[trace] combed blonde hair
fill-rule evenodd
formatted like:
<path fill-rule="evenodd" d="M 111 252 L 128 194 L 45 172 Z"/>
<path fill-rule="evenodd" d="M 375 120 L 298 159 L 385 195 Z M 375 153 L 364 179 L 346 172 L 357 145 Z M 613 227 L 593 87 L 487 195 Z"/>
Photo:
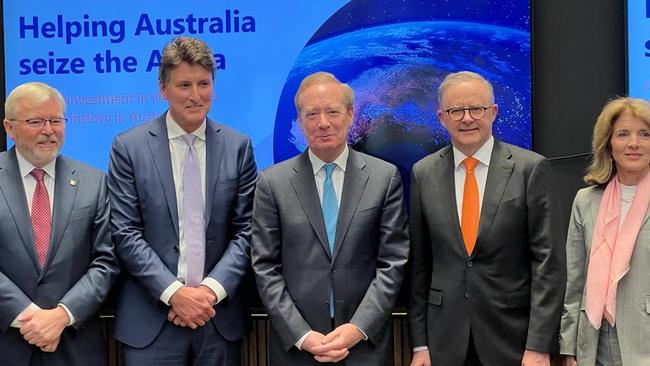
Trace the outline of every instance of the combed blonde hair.
<path fill-rule="evenodd" d="M 334 83 L 340 86 L 344 99 L 343 101 L 348 110 L 352 109 L 354 105 L 354 91 L 347 83 L 341 83 L 333 74 L 326 72 L 320 71 L 309 75 L 302 80 L 294 98 L 295 107 L 298 113 L 302 112 L 299 103 L 299 97 L 304 90 L 314 85 L 324 83 Z"/>
<path fill-rule="evenodd" d="M 607 183 L 616 173 L 616 167 L 612 157 L 611 139 L 613 132 L 615 123 L 623 112 L 628 111 L 633 115 L 643 120 L 650 129 L 650 104 L 644 100 L 627 97 L 619 97 L 608 102 L 604 107 L 597 119 L 594 127 L 592 139 L 592 160 L 583 179 L 587 184 L 594 185 L 602 185 Z"/>

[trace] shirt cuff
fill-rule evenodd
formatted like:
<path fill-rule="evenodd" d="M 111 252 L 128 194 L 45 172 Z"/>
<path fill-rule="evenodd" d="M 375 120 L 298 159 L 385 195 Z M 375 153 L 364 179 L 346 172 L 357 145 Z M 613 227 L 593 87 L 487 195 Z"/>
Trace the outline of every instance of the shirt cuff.
<path fill-rule="evenodd" d="M 417 346 L 413 348 L 413 351 L 414 353 L 419 351 L 428 350 L 428 346 Z"/>
<path fill-rule="evenodd" d="M 217 298 L 215 305 L 217 304 L 227 297 L 227 294 L 224 287 L 215 279 L 210 277 L 205 277 L 201 283 L 201 285 L 205 285 L 209 288 L 216 294 Z"/>
<path fill-rule="evenodd" d="M 294 344 L 297 349 L 302 350 L 302 346 L 304 342 L 308 336 L 312 331 L 310 330 L 305 334 Z"/>
<path fill-rule="evenodd" d="M 353 325 L 361 332 L 363 336 L 363 340 L 366 341 L 368 340 L 368 336 L 367 335 L 360 327 L 353 323 L 350 323 Z"/>
<path fill-rule="evenodd" d="M 62 303 L 59 303 L 58 306 L 64 309 L 68 316 L 70 320 L 68 324 L 69 327 L 75 323 L 75 319 L 73 315 L 66 305 Z"/>
<path fill-rule="evenodd" d="M 23 327 L 22 326 L 22 322 L 18 320 L 20 317 L 28 312 L 31 312 L 36 311 L 42 309 L 34 303 L 30 303 L 13 321 L 10 325 L 10 327 L 19 328 Z"/>
<path fill-rule="evenodd" d="M 174 281 L 164 290 L 160 297 L 160 300 L 165 304 L 169 306 L 170 305 L 169 301 L 170 299 L 176 291 L 180 289 L 184 285 L 179 281 Z"/>

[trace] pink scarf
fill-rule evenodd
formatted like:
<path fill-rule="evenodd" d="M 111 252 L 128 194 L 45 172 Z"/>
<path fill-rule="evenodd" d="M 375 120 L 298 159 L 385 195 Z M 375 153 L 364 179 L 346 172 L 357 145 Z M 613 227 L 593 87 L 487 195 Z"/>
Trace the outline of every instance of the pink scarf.
<path fill-rule="evenodd" d="M 629 270 L 631 258 L 639 231 L 643 222 L 650 200 L 650 173 L 639 182 L 635 195 L 629 210 L 619 230 L 621 210 L 620 185 L 616 176 L 607 185 L 600 203 L 592 240 L 586 284 L 586 312 L 589 320 L 596 329 L 600 328 L 603 316 L 607 319 L 610 325 L 615 326 L 617 284 Z"/>

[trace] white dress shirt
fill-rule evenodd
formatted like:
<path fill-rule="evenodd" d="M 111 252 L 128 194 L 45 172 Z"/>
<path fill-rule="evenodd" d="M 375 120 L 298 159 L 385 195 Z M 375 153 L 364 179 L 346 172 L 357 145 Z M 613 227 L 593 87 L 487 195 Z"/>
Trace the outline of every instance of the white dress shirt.
<path fill-rule="evenodd" d="M 36 167 L 23 157 L 19 150 L 16 147 L 16 152 L 18 165 L 23 184 L 26 199 L 30 216 L 31 217 L 33 195 L 37 184 L 36 178 L 35 178 L 30 174 Z M 53 195 L 55 184 L 56 159 L 54 159 L 41 168 L 45 171 L 44 178 L 45 187 L 48 193 L 51 214 L 53 215 L 53 203 L 54 199 Z M 23 325 L 18 319 L 25 313 L 42 309 L 34 303 L 30 303 L 12 322 L 9 326 L 19 328 Z M 75 321 L 74 317 L 68 308 L 64 304 L 60 303 L 57 305 L 61 307 L 66 311 L 70 319 L 69 325 L 73 325 Z"/>
<path fill-rule="evenodd" d="M 183 181 L 182 176 L 183 162 L 187 153 L 187 145 L 182 138 L 183 135 L 187 134 L 172 118 L 169 112 L 167 112 L 166 119 L 166 124 L 168 135 L 174 183 L 176 195 L 178 217 L 182 218 L 184 213 L 183 202 Z M 169 285 L 160 296 L 160 300 L 169 306 L 169 300 L 175 292 L 183 286 L 184 280 L 187 273 L 187 256 L 184 236 L 185 230 L 183 226 L 183 220 L 179 219 L 178 223 L 179 231 L 179 260 L 177 270 L 177 276 L 178 280 Z M 207 205 L 206 198 L 206 142 L 206 121 L 204 120 L 200 127 L 191 133 L 197 137 L 194 142 L 194 146 L 197 152 L 200 167 L 202 194 L 203 192 L 203 202 Z M 217 303 L 228 297 L 225 289 L 216 279 L 209 277 L 205 277 L 201 283 L 211 289 L 217 296 Z"/>
<path fill-rule="evenodd" d="M 494 145 L 494 138 L 490 137 L 472 156 L 479 161 L 474 170 L 474 174 L 477 182 L 479 193 L 479 213 L 481 212 L 483 199 L 485 190 L 490 160 Z M 462 220 L 462 210 L 464 186 L 466 174 L 465 167 L 462 161 L 469 156 L 467 156 L 455 147 L 453 147 L 454 165 L 454 176 L 457 210 L 459 222 Z"/>

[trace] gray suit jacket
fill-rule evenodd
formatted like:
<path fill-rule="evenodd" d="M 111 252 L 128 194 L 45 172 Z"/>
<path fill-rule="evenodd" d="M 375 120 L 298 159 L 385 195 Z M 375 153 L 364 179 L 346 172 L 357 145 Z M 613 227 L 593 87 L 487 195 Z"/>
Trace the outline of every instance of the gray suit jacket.
<path fill-rule="evenodd" d="M 567 239 L 567 261 L 568 277 L 564 308 L 562 316 L 560 350 L 562 354 L 575 355 L 580 366 L 595 366 L 598 344 L 599 331 L 590 324 L 585 312 L 585 283 L 594 228 L 604 188 L 595 186 L 582 189 L 578 192 L 574 201 Z M 616 308 L 616 325 L 623 365 L 650 365 L 650 272 L 650 211 L 648 211 L 641 227 L 630 263 L 630 270 L 618 284 Z"/>
<path fill-rule="evenodd" d="M 326 334 L 333 330 L 328 310 L 328 296 L 332 289 L 335 302 L 335 325 L 351 322 L 361 328 L 370 338 L 356 345 L 345 360 L 346 365 L 392 365 L 392 329 L 390 325 L 390 314 L 399 291 L 408 255 L 408 236 L 401 181 L 398 170 L 388 163 L 350 149 L 341 198 L 334 253 L 330 252 L 312 167 L 307 152 L 270 168 L 261 173 L 257 187 L 254 206 L 252 259 L 261 298 L 270 316 L 273 335 L 269 338 L 271 365 L 318 365 L 311 355 L 294 347 L 294 343 L 311 329 Z"/>
<path fill-rule="evenodd" d="M 67 327 L 62 334 L 58 350 L 53 353 L 43 353 L 43 362 L 48 365 L 105 365 L 105 340 L 101 332 L 96 314 L 107 295 L 118 273 L 118 267 L 109 231 L 109 208 L 105 176 L 102 172 L 79 162 L 59 156 L 56 163 L 56 177 L 53 198 L 53 217 L 51 241 L 45 267 L 41 271 L 36 257 L 29 211 L 14 147 L 7 152 L 0 153 L 0 281 L 0 347 L 3 365 L 29 365 L 32 352 L 41 352 L 38 348 L 30 346 L 22 337 L 17 328 L 10 328 L 11 322 L 32 302 L 43 308 L 54 308 L 59 303 L 65 304 L 77 320 L 73 327 Z"/>
<path fill-rule="evenodd" d="M 455 196 L 453 151 L 450 145 L 416 163 L 413 168 L 411 184 L 411 282 L 409 308 L 409 323 L 412 345 L 428 345 L 433 365 L 457 366 L 463 365 L 471 331 L 478 356 L 484 365 L 519 366 L 525 348 L 543 352 L 552 352 L 556 346 L 565 282 L 565 261 L 559 211 L 554 195 L 550 166 L 541 155 L 495 140 L 482 205 L 477 241 L 472 255 L 468 256 L 462 239 Z"/>
<path fill-rule="evenodd" d="M 115 338 L 132 347 L 142 348 L 153 342 L 164 324 L 169 308 L 158 299 L 162 293 L 176 278 L 179 255 L 178 214 L 166 123 L 164 114 L 156 119 L 120 134 L 114 138 L 109 165 L 108 182 L 112 208 L 111 225 L 117 252 L 123 266 L 125 274 L 118 299 Z M 208 119 L 206 129 L 206 181 L 205 228 L 196 228 L 205 230 L 205 275 L 216 279 L 225 289 L 228 297 L 216 306 L 216 315 L 211 321 L 223 337 L 231 341 L 239 340 L 247 329 L 248 321 L 243 296 L 238 287 L 249 267 L 250 249 L 250 221 L 252 213 L 252 201 L 257 173 L 250 139 L 232 129 Z"/>

